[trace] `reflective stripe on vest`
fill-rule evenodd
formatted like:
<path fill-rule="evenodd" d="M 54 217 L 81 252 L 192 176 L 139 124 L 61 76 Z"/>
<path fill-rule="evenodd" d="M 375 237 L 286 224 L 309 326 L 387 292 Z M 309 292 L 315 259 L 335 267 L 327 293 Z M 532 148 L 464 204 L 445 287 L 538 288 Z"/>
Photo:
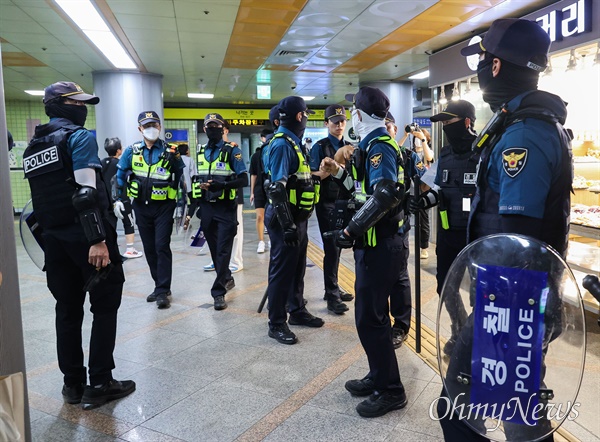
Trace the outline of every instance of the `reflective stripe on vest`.
<path fill-rule="evenodd" d="M 198 151 L 196 164 L 197 168 L 197 174 L 198 178 L 192 183 L 192 197 L 196 199 L 202 197 L 204 193 L 200 186 L 201 182 L 205 182 L 212 180 L 216 177 L 220 177 L 215 181 L 228 181 L 237 175 L 230 165 L 232 145 L 225 142 L 219 154 L 213 161 L 209 161 L 206 155 L 206 145 L 202 145 Z M 237 189 L 223 189 L 217 200 L 232 200 L 236 199 L 237 193 Z"/>
<path fill-rule="evenodd" d="M 309 216 L 315 206 L 316 196 L 315 188 L 313 185 L 312 174 L 309 166 L 303 153 L 297 144 L 293 140 L 293 139 L 284 133 L 278 132 L 272 137 L 271 142 L 275 139 L 283 137 L 286 141 L 292 145 L 298 158 L 299 165 L 297 171 L 289 175 L 297 177 L 295 188 L 288 188 L 289 203 Z M 300 193 L 298 196 L 298 189 Z"/>
<path fill-rule="evenodd" d="M 144 188 L 146 185 L 150 186 L 150 200 L 157 201 L 163 201 L 169 199 L 176 199 L 177 189 L 170 186 L 171 177 L 171 173 L 170 169 L 166 167 L 164 155 L 161 155 L 157 163 L 150 165 L 145 160 L 141 143 L 137 143 L 132 146 L 133 153 L 132 156 L 132 168 L 135 178 L 128 183 L 128 196 L 135 198 L 140 198 L 140 187 Z"/>

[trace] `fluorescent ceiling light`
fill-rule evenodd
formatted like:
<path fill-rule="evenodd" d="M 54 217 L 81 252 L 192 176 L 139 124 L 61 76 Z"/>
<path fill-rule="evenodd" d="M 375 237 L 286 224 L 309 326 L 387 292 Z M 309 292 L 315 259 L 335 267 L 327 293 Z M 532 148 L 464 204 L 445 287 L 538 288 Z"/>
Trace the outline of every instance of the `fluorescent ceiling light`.
<path fill-rule="evenodd" d="M 104 19 L 90 2 L 89 0 L 55 0 L 56 4 L 67 14 L 92 42 L 113 65 L 116 69 L 137 69 L 137 66 L 119 41 L 110 30 Z"/>
<path fill-rule="evenodd" d="M 214 98 L 214 94 L 208 93 L 189 93 L 187 94 L 188 98 L 211 99 Z"/>
<path fill-rule="evenodd" d="M 310 101 L 314 99 L 316 97 L 314 96 L 302 96 L 300 97 L 306 101 Z"/>
<path fill-rule="evenodd" d="M 42 90 L 25 90 L 26 93 L 35 96 L 44 96 L 45 92 Z"/>
<path fill-rule="evenodd" d="M 271 86 L 269 85 L 257 85 L 257 99 L 270 99 L 271 97 Z"/>
<path fill-rule="evenodd" d="M 424 79 L 429 77 L 429 70 L 427 70 L 414 75 L 413 75 L 407 78 L 411 80 Z"/>

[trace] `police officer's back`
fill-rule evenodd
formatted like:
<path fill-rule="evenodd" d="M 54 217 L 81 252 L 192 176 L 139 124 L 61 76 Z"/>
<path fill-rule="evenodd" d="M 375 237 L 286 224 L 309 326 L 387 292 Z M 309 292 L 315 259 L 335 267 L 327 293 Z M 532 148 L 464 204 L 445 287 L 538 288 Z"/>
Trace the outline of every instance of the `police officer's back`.
<path fill-rule="evenodd" d="M 117 312 L 121 299 L 124 276 L 116 239 L 116 231 L 108 220 L 109 196 L 100 173 L 101 168 L 96 140 L 92 134 L 83 127 L 87 116 L 87 104 L 98 104 L 99 98 L 85 93 L 77 84 L 70 82 L 59 82 L 46 87 L 44 98 L 45 110 L 51 122 L 36 127 L 34 136 L 24 154 L 23 162 L 25 175 L 30 185 L 35 216 L 42 229 L 47 285 L 56 300 L 56 328 L 59 367 L 64 375 L 63 398 L 69 404 L 83 403 L 86 409 L 101 405 L 110 400 L 126 396 L 136 389 L 133 381 L 116 381 L 111 377 L 114 367 L 113 352 L 115 343 Z M 90 294 L 91 311 L 94 316 L 89 351 L 89 386 L 81 343 L 81 326 L 84 314 L 84 304 L 86 292 Z"/>

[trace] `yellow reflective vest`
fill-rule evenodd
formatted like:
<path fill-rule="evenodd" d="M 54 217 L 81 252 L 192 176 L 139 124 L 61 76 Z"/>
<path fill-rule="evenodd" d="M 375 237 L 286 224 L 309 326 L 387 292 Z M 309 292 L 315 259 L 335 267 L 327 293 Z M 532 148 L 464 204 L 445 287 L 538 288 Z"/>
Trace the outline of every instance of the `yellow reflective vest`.
<path fill-rule="evenodd" d="M 156 201 L 175 200 L 177 193 L 177 189 L 172 186 L 172 176 L 169 163 L 166 158 L 166 150 L 160 157 L 157 163 L 149 165 L 144 158 L 143 151 L 143 145 L 141 142 L 133 145 L 132 164 L 131 168 L 133 173 L 132 178 L 129 180 L 127 189 L 129 197 L 147 200 Z"/>
<path fill-rule="evenodd" d="M 208 197 L 210 193 L 210 199 L 229 201 L 235 200 L 237 195 L 237 189 L 224 189 L 217 192 L 206 192 L 200 188 L 200 184 L 212 180 L 222 182 L 226 182 L 231 180 L 236 177 L 236 172 L 231 166 L 232 150 L 234 146 L 230 143 L 224 142 L 219 154 L 213 161 L 209 161 L 206 156 L 206 145 L 202 145 L 198 151 L 196 164 L 197 166 L 197 175 L 193 177 L 192 188 L 192 198 L 197 198 Z"/>

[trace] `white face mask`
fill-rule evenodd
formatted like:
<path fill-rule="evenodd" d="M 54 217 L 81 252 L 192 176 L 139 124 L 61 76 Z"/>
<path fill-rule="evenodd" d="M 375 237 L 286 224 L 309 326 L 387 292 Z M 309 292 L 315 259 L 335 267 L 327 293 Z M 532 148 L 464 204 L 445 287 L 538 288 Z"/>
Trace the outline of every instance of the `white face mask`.
<path fill-rule="evenodd" d="M 383 119 L 374 118 L 361 111 L 360 114 L 361 119 L 359 119 L 357 109 L 354 109 L 351 114 L 352 118 L 352 122 L 355 133 L 360 139 L 364 139 L 369 133 L 376 129 L 381 127 L 385 128 L 385 123 Z"/>
<path fill-rule="evenodd" d="M 145 139 L 146 139 L 150 141 L 155 141 L 158 139 L 160 131 L 157 128 L 153 127 L 149 127 L 144 129 L 143 129 L 142 133 Z"/>

